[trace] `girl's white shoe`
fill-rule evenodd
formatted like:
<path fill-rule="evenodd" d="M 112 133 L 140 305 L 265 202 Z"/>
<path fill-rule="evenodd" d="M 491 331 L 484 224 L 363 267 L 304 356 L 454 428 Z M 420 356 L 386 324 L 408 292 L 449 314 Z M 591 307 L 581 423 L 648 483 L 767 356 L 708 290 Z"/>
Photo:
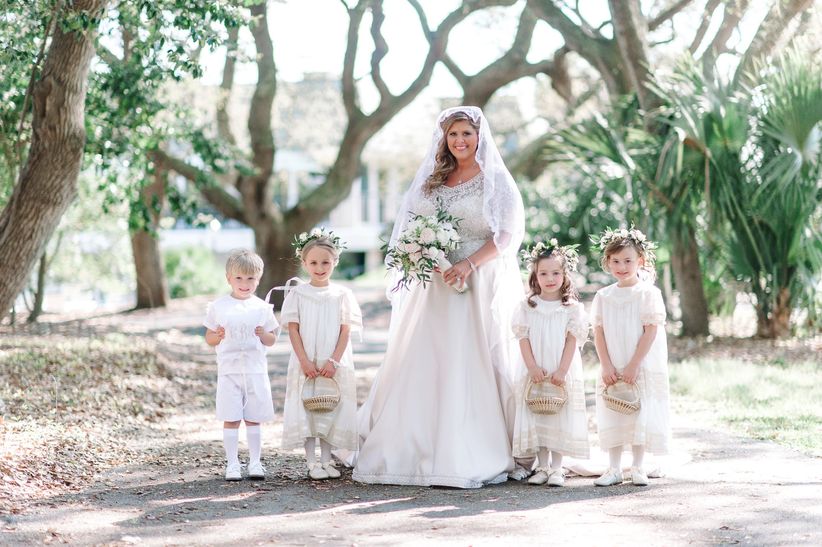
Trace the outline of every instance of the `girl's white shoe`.
<path fill-rule="evenodd" d="M 322 465 L 322 469 L 326 472 L 329 478 L 333 479 L 340 478 L 341 474 L 334 466 L 332 462 L 328 462 Z"/>
<path fill-rule="evenodd" d="M 631 479 L 632 483 L 636 486 L 646 486 L 650 483 L 647 474 L 640 468 L 636 467 L 632 467 L 630 471 L 631 475 Z"/>
<path fill-rule="evenodd" d="M 552 469 L 547 481 L 548 486 L 555 486 L 559 487 L 564 486 L 565 478 L 565 471 L 561 468 L 559 469 Z"/>
<path fill-rule="evenodd" d="M 551 474 L 551 469 L 547 468 L 537 468 L 535 474 L 528 479 L 528 484 L 539 485 L 543 485 L 548 481 Z"/>
<path fill-rule="evenodd" d="M 594 481 L 595 486 L 610 486 L 620 484 L 623 482 L 623 478 L 621 470 L 609 468 L 606 472 Z"/>
<path fill-rule="evenodd" d="M 320 463 L 312 463 L 308 465 L 309 473 L 309 477 L 314 480 L 321 480 L 329 478 L 329 474 L 327 472 Z"/>

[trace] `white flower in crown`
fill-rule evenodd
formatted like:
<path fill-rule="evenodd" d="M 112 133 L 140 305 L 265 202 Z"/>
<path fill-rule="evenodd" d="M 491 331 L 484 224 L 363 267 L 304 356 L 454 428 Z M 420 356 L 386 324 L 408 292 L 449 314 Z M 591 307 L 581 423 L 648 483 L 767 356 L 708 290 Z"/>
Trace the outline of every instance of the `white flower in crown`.
<path fill-rule="evenodd" d="M 330 230 L 323 228 L 313 228 L 309 233 L 303 232 L 294 237 L 292 244 L 295 248 L 295 254 L 297 258 L 301 258 L 302 251 L 306 244 L 313 240 L 320 239 L 327 239 L 339 252 L 347 247 L 346 246 L 339 237 Z"/>
<path fill-rule="evenodd" d="M 626 240 L 630 240 L 644 251 L 646 265 L 652 267 L 655 261 L 655 250 L 658 248 L 656 244 L 648 240 L 646 235 L 641 231 L 632 225 L 630 229 L 622 228 L 615 231 L 607 227 L 599 237 L 593 236 L 591 239 L 593 243 L 598 245 L 600 251 L 604 251 L 608 245 L 615 241 Z"/>
<path fill-rule="evenodd" d="M 529 268 L 534 267 L 539 260 L 550 256 L 553 254 L 557 254 L 563 257 L 568 271 L 576 271 L 578 266 L 579 260 L 577 249 L 580 246 L 577 244 L 561 246 L 556 238 L 550 238 L 547 242 L 539 241 L 529 250 L 524 250 L 520 252 L 520 256 L 523 263 Z"/>

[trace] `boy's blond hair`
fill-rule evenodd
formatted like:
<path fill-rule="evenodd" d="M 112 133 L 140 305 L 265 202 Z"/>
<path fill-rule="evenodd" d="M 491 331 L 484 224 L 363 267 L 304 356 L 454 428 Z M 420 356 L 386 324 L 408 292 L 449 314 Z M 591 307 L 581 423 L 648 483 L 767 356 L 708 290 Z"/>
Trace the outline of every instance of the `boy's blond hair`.
<path fill-rule="evenodd" d="M 264 269 L 264 264 L 262 258 L 252 251 L 245 249 L 234 249 L 231 253 L 225 264 L 226 275 L 230 275 L 234 273 L 238 273 L 242 275 L 253 275 L 257 277 L 261 277 Z"/>

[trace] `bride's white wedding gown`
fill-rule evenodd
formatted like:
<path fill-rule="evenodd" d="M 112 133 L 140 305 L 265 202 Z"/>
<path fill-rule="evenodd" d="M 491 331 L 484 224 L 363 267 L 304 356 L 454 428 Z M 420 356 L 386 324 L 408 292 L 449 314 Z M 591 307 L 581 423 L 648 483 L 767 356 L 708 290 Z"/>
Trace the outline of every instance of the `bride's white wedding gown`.
<path fill-rule="evenodd" d="M 472 488 L 505 480 L 513 464 L 500 393 L 498 382 L 507 382 L 503 372 L 506 361 L 507 318 L 495 317 L 493 302 L 507 291 L 497 291 L 498 284 L 511 279 L 510 264 L 500 257 L 481 265 L 469 279 L 469 290 L 461 294 L 444 283 L 440 275 L 435 275 L 426 288 L 416 284 L 405 297 L 401 310 L 392 320 L 391 333 L 385 357 L 368 397 L 358 416 L 361 445 L 353 477 L 357 481 L 371 483 Z M 449 213 L 462 219 L 458 229 L 463 241 L 461 248 L 448 258 L 454 263 L 474 253 L 493 236 L 482 214 L 483 179 L 480 175 L 453 188 L 439 187 L 427 198 L 419 198 L 412 209 L 416 213 L 433 214 L 438 196 Z"/>

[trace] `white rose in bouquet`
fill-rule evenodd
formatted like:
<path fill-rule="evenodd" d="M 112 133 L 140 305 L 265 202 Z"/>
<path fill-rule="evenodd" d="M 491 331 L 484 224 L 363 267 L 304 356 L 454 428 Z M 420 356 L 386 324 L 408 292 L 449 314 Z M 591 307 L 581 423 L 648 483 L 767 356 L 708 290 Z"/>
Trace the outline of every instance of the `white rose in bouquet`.
<path fill-rule="evenodd" d="M 436 235 L 434 231 L 429 227 L 424 227 L 420 232 L 420 237 L 419 239 L 422 244 L 428 245 L 436 240 Z"/>

